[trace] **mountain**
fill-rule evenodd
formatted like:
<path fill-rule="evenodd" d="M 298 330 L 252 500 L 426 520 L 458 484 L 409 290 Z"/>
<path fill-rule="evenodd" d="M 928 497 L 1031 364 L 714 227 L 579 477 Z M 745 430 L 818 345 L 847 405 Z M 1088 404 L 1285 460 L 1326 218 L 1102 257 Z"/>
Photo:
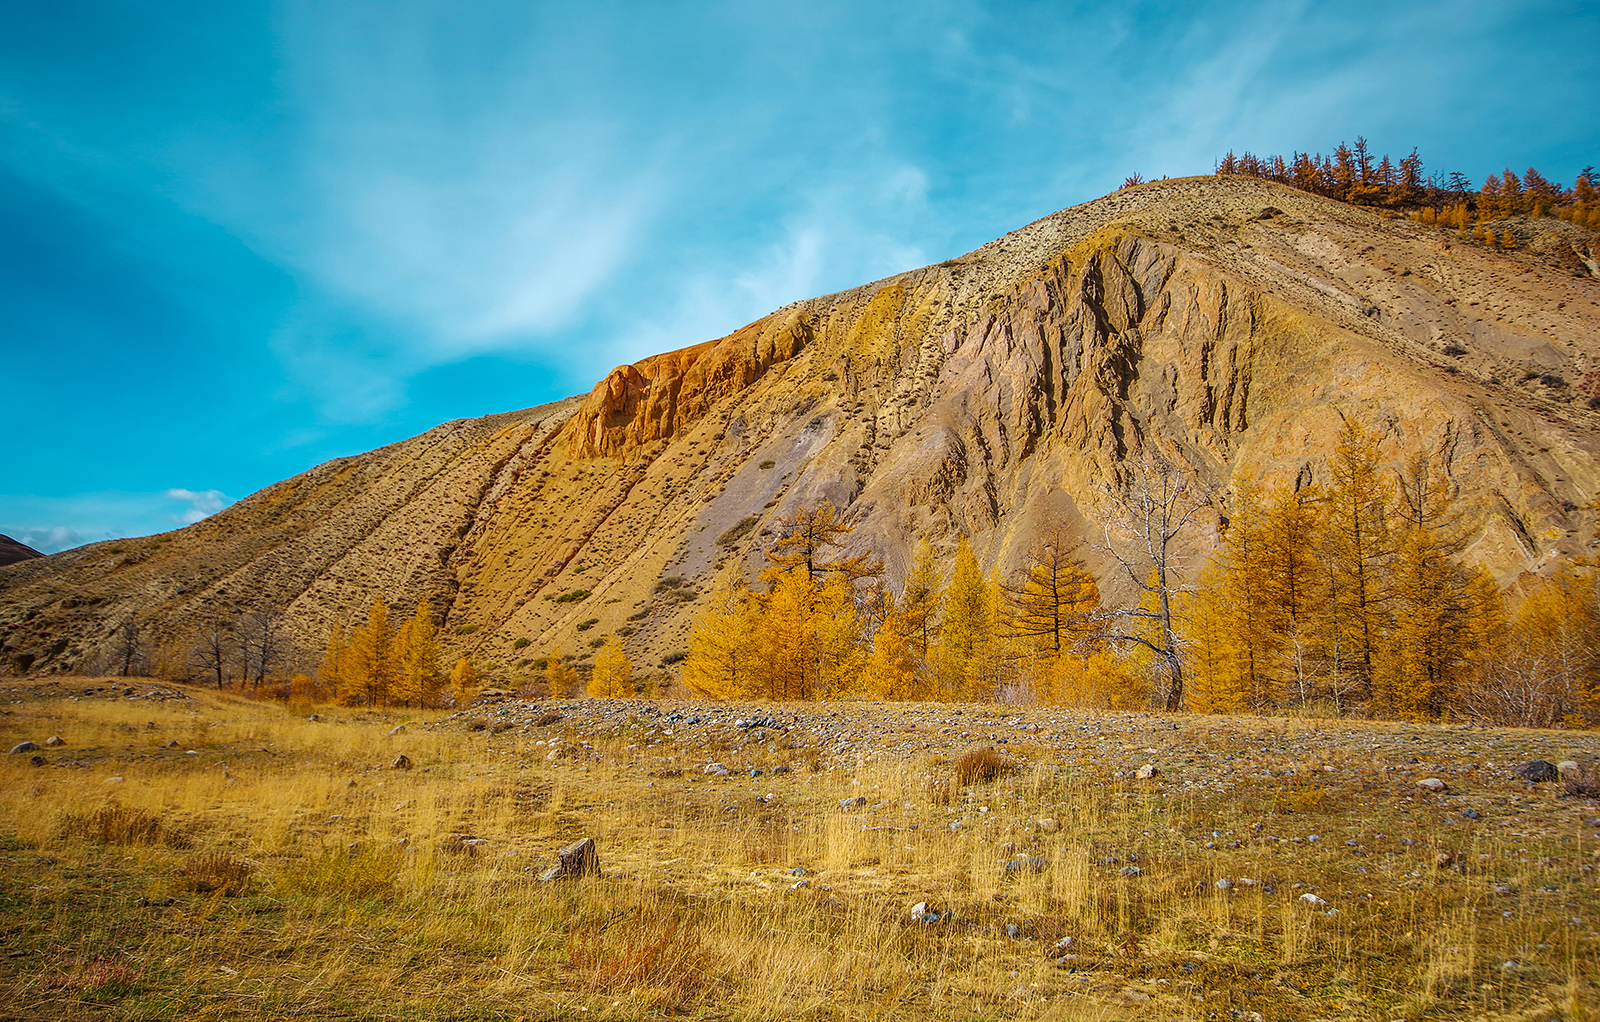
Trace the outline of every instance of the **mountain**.
<path fill-rule="evenodd" d="M 44 556 L 42 553 L 3 534 L 0 534 L 0 566 L 6 565 L 20 561 Z"/>
<path fill-rule="evenodd" d="M 616 368 L 588 394 L 527 410 L 455 422 L 364 455 L 336 460 L 265 489 L 201 523 L 161 536 L 101 543 L 0 568 L 0 653 L 15 667 L 62 670 L 91 663 L 126 616 L 140 618 L 151 641 L 178 656 L 196 618 L 238 607 L 281 610 L 286 629 L 314 658 L 332 621 L 381 595 L 403 613 L 424 596 L 436 607 L 450 652 L 509 668 L 553 646 L 585 653 L 595 638 L 619 633 L 637 664 L 652 668 L 685 648 L 689 618 L 718 580 L 759 567 L 776 518 L 824 498 L 850 510 L 852 548 L 878 550 L 897 583 L 922 536 L 947 555 L 965 533 L 986 566 L 1004 571 L 1022 560 L 1047 522 L 1096 539 L 1108 489 L 1126 483 L 1130 458 L 1153 448 L 1217 496 L 1241 482 L 1326 478 L 1326 458 L 1345 415 L 1381 432 L 1383 456 L 1396 464 L 1412 449 L 1443 451 L 1471 512 L 1466 556 L 1508 583 L 1594 541 L 1592 505 L 1600 484 L 1600 328 L 1595 233 L 1554 219 L 1514 219 L 1493 225 L 1515 251 L 1258 180 L 1208 176 L 1143 184 L 1049 216 L 956 259 L 783 308 L 725 337 Z M 1215 519 L 1186 538 L 1195 556 L 1216 543 Z"/>

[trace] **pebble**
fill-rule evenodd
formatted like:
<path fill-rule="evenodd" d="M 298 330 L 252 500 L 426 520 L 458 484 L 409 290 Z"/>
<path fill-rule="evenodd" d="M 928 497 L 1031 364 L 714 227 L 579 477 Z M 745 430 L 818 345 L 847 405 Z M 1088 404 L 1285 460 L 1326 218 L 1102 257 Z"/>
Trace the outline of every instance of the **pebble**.
<path fill-rule="evenodd" d="M 1430 777 L 1416 781 L 1417 786 L 1426 790 L 1433 792 L 1441 792 L 1445 790 L 1446 786 L 1445 782 L 1437 778 Z"/>
<path fill-rule="evenodd" d="M 44 744 L 47 747 L 60 747 L 66 744 L 64 740 L 58 734 L 47 739 Z"/>

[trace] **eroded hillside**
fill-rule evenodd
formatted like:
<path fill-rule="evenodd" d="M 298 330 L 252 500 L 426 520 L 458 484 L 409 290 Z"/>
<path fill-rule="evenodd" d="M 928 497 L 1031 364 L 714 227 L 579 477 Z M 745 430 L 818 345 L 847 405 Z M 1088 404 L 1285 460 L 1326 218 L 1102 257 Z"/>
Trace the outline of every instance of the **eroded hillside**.
<path fill-rule="evenodd" d="M 649 668 L 685 647 L 689 617 L 718 580 L 759 567 L 774 518 L 825 497 L 852 510 L 854 546 L 880 551 L 895 582 L 922 536 L 947 554 L 965 533 L 985 563 L 1003 571 L 1023 558 L 1045 522 L 1097 537 L 1106 491 L 1125 482 L 1130 457 L 1153 447 L 1219 496 L 1241 482 L 1320 477 L 1343 415 L 1380 429 L 1389 458 L 1420 447 L 1443 453 L 1471 508 L 1469 556 L 1506 581 L 1592 539 L 1589 505 L 1600 490 L 1600 411 L 1600 284 L 1589 267 L 1595 235 L 1556 221 L 1523 221 L 1518 252 L 1494 252 L 1461 237 L 1255 180 L 1204 177 L 1144 185 L 1050 216 L 962 257 L 842 293 L 793 304 L 724 338 L 617 368 L 585 398 L 446 426 L 371 454 L 330 463 L 263 491 L 203 523 L 165 536 L 100 544 L 0 569 L 0 634 L 12 666 L 64 670 L 103 652 L 118 622 L 134 614 L 172 646 L 197 614 L 260 606 L 279 608 L 300 644 L 314 650 L 337 614 L 362 607 L 376 591 L 399 607 L 426 595 L 438 609 L 451 651 L 509 666 L 554 646 L 581 654 L 603 635 L 621 634 L 636 662 Z M 1190 537 L 1198 552 L 1216 539 L 1209 525 Z"/>

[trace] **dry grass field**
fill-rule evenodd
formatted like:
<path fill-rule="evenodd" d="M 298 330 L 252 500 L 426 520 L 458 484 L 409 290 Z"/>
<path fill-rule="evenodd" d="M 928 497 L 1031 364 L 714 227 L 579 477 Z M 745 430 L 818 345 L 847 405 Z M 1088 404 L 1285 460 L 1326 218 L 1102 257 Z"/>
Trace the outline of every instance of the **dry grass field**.
<path fill-rule="evenodd" d="M 272 706 L 136 678 L 0 683 L 0 742 L 41 746 L 0 759 L 0 1017 L 20 1019 L 317 1018 L 1098 1019 L 1582 1019 L 1600 1016 L 1600 807 L 1593 795 L 1511 778 L 1507 769 L 1526 759 L 1594 761 L 1600 735 L 1385 723 L 1085 713 L 976 706 L 839 704 L 764 706 L 630 701 L 492 702 L 454 715 Z M 586 835 L 598 842 L 602 876 L 540 882 L 558 847 Z M 1448 787 L 1433 794 L 1415 783 L 1431 776 Z"/>

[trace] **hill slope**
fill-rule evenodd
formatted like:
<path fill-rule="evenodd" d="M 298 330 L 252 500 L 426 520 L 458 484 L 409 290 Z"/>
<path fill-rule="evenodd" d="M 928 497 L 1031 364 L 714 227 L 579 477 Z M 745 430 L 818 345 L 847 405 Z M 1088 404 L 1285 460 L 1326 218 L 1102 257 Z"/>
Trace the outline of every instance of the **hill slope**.
<path fill-rule="evenodd" d="M 1343 415 L 1382 430 L 1386 458 L 1420 447 L 1448 451 L 1451 473 L 1474 509 L 1469 556 L 1507 581 L 1593 539 L 1587 506 L 1600 491 L 1600 414 L 1587 406 L 1600 381 L 1600 283 L 1581 260 L 1597 247 L 1594 234 L 1548 219 L 1508 225 L 1523 241 L 1515 254 L 1262 181 L 1211 177 L 1151 183 L 1055 214 L 957 259 L 784 308 L 723 338 L 614 369 L 589 395 L 526 411 L 452 423 L 363 456 L 334 461 L 260 492 L 206 521 L 167 536 L 103 543 L 0 569 L 0 652 L 17 668 L 68 670 L 107 649 L 116 622 L 135 614 L 170 645 L 197 615 L 240 606 L 282 608 L 288 631 L 313 651 L 336 616 L 381 595 L 401 607 L 427 596 L 440 611 L 452 651 L 513 665 L 515 639 L 572 651 L 618 630 L 645 667 L 682 648 L 696 602 L 719 578 L 759 565 L 773 518 L 825 497 L 852 509 L 854 546 L 879 550 L 897 582 L 920 536 L 947 554 L 964 532 L 985 564 L 1006 569 L 1025 556 L 1044 521 L 1092 534 L 1107 490 L 1124 482 L 1129 457 L 1152 446 L 1217 494 L 1242 481 L 1320 476 Z M 1216 538 L 1202 529 L 1190 542 L 1203 549 Z"/>

